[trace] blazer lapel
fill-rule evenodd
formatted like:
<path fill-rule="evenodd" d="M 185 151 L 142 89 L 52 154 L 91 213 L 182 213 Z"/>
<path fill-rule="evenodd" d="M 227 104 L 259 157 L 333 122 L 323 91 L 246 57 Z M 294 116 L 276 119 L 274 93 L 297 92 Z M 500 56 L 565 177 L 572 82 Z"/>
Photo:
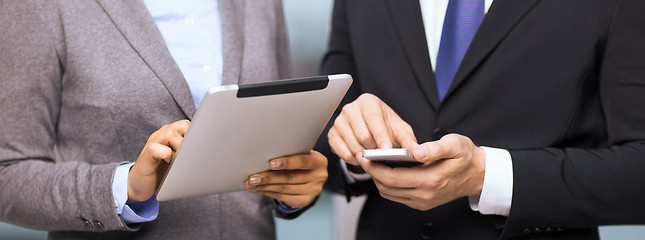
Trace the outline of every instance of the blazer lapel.
<path fill-rule="evenodd" d="M 188 119 L 191 119 L 195 112 L 195 107 L 189 87 L 177 65 L 170 54 L 165 42 L 154 21 L 150 15 L 144 3 L 139 1 L 96 0 L 120 32 L 136 52 L 160 80 L 178 105 L 182 110 Z"/>
<path fill-rule="evenodd" d="M 244 48 L 244 32 L 245 0 L 219 0 L 220 8 L 221 9 L 220 13 L 222 25 L 223 63 L 223 73 L 222 80 L 223 84 L 238 84 L 240 81 L 242 61 L 242 56 Z"/>
<path fill-rule="evenodd" d="M 474 38 L 457 72 L 453 81 L 446 94 L 445 99 L 457 88 L 488 55 L 491 52 L 496 48 L 511 31 L 523 18 L 540 0 L 495 0 L 481 24 L 479 29 Z"/>
<path fill-rule="evenodd" d="M 385 0 L 389 9 L 392 21 L 397 34 L 408 61 L 414 72 L 415 77 L 425 94 L 427 99 L 436 110 L 439 105 L 439 101 L 435 79 L 431 65 L 420 7 L 418 0 Z"/>

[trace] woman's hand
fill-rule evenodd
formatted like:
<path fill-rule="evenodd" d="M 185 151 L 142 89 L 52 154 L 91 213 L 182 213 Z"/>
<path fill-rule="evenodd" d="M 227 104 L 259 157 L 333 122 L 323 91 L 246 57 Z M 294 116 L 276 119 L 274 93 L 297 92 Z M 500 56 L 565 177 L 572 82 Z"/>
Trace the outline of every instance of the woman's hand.
<path fill-rule="evenodd" d="M 324 184 L 328 177 L 327 168 L 327 159 L 320 153 L 312 150 L 310 153 L 278 158 L 270 160 L 269 165 L 271 170 L 251 175 L 245 182 L 245 186 L 249 192 L 264 195 L 283 202 L 293 208 L 298 208 L 307 206 L 317 196 L 321 193 Z"/>
<path fill-rule="evenodd" d="M 176 153 L 190 124 L 189 120 L 181 120 L 171 124 L 163 126 L 151 135 L 135 163 L 129 171 L 128 182 L 128 202 L 132 202 L 145 201 L 154 195 L 168 167 L 173 155 Z"/>

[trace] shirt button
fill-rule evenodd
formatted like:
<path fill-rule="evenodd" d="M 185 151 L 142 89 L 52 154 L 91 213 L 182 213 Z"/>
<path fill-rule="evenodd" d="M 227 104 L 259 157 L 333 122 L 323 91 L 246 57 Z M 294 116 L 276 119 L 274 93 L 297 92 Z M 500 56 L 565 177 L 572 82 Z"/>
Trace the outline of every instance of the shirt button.
<path fill-rule="evenodd" d="M 194 19 L 192 18 L 187 18 L 186 17 L 185 22 L 187 25 L 191 25 L 194 24 Z"/>
<path fill-rule="evenodd" d="M 427 240 L 432 239 L 432 238 L 434 234 L 433 225 L 431 222 L 427 222 L 421 226 L 421 233 L 420 235 L 421 239 Z"/>
<path fill-rule="evenodd" d="M 206 72 L 210 72 L 212 68 L 210 67 L 212 66 L 206 65 L 205 65 L 202 70 L 204 71 L 202 72 L 208 73 Z"/>
<path fill-rule="evenodd" d="M 442 136 L 442 129 L 438 127 L 434 129 L 433 132 L 433 137 L 436 139 L 440 139 Z"/>

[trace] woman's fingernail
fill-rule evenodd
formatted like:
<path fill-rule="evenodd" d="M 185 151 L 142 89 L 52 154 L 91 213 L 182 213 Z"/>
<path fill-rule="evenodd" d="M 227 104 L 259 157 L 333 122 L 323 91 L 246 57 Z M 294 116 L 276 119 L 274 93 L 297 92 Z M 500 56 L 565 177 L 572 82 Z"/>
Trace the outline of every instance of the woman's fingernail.
<path fill-rule="evenodd" d="M 282 168 L 283 164 L 282 159 L 275 159 L 271 161 L 270 162 L 270 169 L 274 170 L 278 170 Z"/>
<path fill-rule="evenodd" d="M 249 183 L 251 184 L 255 184 L 253 185 L 261 183 L 261 177 L 256 175 L 253 175 L 255 176 L 251 176 L 249 179 Z"/>

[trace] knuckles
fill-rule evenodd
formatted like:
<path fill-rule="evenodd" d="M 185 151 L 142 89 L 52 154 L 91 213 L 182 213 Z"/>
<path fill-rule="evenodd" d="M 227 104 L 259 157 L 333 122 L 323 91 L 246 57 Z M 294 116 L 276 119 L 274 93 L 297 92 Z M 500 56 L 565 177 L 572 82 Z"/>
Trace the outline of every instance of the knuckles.
<path fill-rule="evenodd" d="M 370 93 L 364 93 L 360 95 L 355 102 L 366 103 L 376 103 L 381 101 L 378 97 Z"/>
<path fill-rule="evenodd" d="M 332 128 L 334 131 L 335 134 L 337 130 L 338 131 L 336 128 L 336 126 L 339 126 L 345 122 L 345 120 L 343 116 L 342 117 L 343 112 L 340 113 L 342 114 L 338 116 L 334 121 L 334 126 Z M 344 106 L 342 111 L 345 111 L 345 107 Z"/>
<path fill-rule="evenodd" d="M 382 198 L 394 201 L 394 200 L 389 198 L 389 196 L 385 194 L 382 190 L 379 189 L 379 193 Z"/>
<path fill-rule="evenodd" d="M 337 134 L 337 132 L 335 131 L 337 131 L 335 126 L 332 126 L 328 132 L 327 135 L 328 140 L 330 141 L 335 138 L 336 138 Z M 338 121 L 338 118 L 334 120 L 334 122 Z"/>
<path fill-rule="evenodd" d="M 411 206 L 412 208 L 422 211 L 426 211 L 431 209 L 435 207 L 434 206 L 426 204 L 418 204 L 413 207 Z"/>
<path fill-rule="evenodd" d="M 340 157 L 346 162 L 353 165 L 358 165 L 358 163 L 355 163 L 347 162 L 353 160 L 355 156 L 353 155 L 349 152 L 344 152 L 346 153 L 340 153 L 339 157 Z"/>
<path fill-rule="evenodd" d="M 191 121 L 183 119 L 185 120 L 182 120 L 175 122 L 176 126 L 180 128 L 185 129 L 189 127 L 190 123 L 190 122 Z"/>
<path fill-rule="evenodd" d="M 460 146 L 461 144 L 461 139 L 460 135 L 452 133 L 446 135 L 441 138 L 441 141 L 445 143 L 445 145 L 452 146 Z"/>
<path fill-rule="evenodd" d="M 432 190 L 440 188 L 444 185 L 442 180 L 438 177 L 435 177 L 431 178 L 425 180 L 423 186 L 425 189 L 432 189 Z"/>
<path fill-rule="evenodd" d="M 354 111 L 355 111 L 356 107 L 355 108 L 355 103 L 352 103 L 345 105 L 342 107 L 341 114 L 345 115 L 349 115 L 350 114 Z"/>
<path fill-rule="evenodd" d="M 322 170 L 319 177 L 317 178 L 324 183 L 328 178 L 328 171 L 327 173 L 326 169 L 323 172 Z"/>
<path fill-rule="evenodd" d="M 328 164 L 327 158 L 322 154 L 316 151 L 312 151 L 311 154 L 311 155 L 315 160 L 316 164 L 322 166 L 326 169 L 326 168 Z"/>
<path fill-rule="evenodd" d="M 387 174 L 386 176 L 381 179 L 378 180 L 385 186 L 391 187 L 396 186 L 399 182 L 394 178 L 393 178 L 391 174 Z"/>
<path fill-rule="evenodd" d="M 436 198 L 434 193 L 430 192 L 426 192 L 424 193 L 423 193 L 418 196 L 420 200 L 424 203 L 429 202 L 433 202 L 435 199 Z"/>
<path fill-rule="evenodd" d="M 370 133 L 362 131 L 358 133 L 356 137 L 362 145 L 372 145 L 367 143 L 373 143 L 373 139 Z"/>
<path fill-rule="evenodd" d="M 283 194 L 275 194 L 274 196 L 270 196 L 276 200 L 285 202 L 285 198 Z"/>
<path fill-rule="evenodd" d="M 173 130 L 169 128 L 165 128 L 162 133 L 164 136 L 169 137 L 173 135 L 174 133 L 174 131 Z"/>

